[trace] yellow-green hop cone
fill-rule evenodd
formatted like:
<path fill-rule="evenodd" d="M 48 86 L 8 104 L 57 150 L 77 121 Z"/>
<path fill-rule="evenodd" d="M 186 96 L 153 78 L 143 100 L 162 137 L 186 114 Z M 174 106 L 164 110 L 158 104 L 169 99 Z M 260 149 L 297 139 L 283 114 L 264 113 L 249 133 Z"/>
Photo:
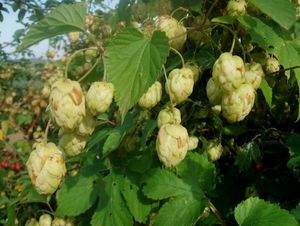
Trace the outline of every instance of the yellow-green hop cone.
<path fill-rule="evenodd" d="M 194 136 L 190 136 L 188 142 L 188 149 L 189 151 L 192 150 L 196 149 L 198 146 L 199 140 L 198 138 Z"/>
<path fill-rule="evenodd" d="M 167 38 L 168 36 L 170 46 L 175 49 L 180 50 L 183 46 L 187 38 L 187 32 L 185 27 L 178 21 L 174 18 L 168 15 L 163 15 L 165 16 L 160 16 L 157 20 L 156 25 L 156 29 L 166 33 Z"/>
<path fill-rule="evenodd" d="M 112 103 L 114 91 L 114 87 L 112 83 L 104 82 L 106 81 L 102 81 L 100 82 L 94 82 L 90 87 L 86 95 L 86 99 L 87 105 L 90 111 L 94 116 L 100 113 L 103 113 L 107 111 Z"/>
<path fill-rule="evenodd" d="M 192 70 L 193 74 L 193 78 L 195 83 L 199 80 L 201 74 L 201 70 L 199 66 L 196 63 L 192 62 L 187 62 L 184 66 L 184 68 L 188 68 Z"/>
<path fill-rule="evenodd" d="M 52 222 L 52 218 L 51 215 L 47 214 L 44 214 L 40 216 L 39 221 L 39 225 L 42 226 L 51 226 Z"/>
<path fill-rule="evenodd" d="M 73 130 L 82 120 L 86 113 L 85 106 L 85 99 L 83 94 L 79 83 L 75 81 L 72 81 L 68 79 L 59 80 L 52 85 L 49 100 L 50 112 L 52 117 L 58 126 L 64 129 L 69 130 Z"/>
<path fill-rule="evenodd" d="M 66 172 L 66 169 L 63 154 L 57 147 L 54 143 L 33 143 L 33 150 L 30 154 L 29 158 L 26 164 L 30 178 L 32 183 L 36 189 L 40 194 L 53 194 L 57 189 L 63 179 Z"/>
<path fill-rule="evenodd" d="M 52 225 L 50 226 L 66 226 L 66 221 L 62 218 L 55 217 L 53 221 L 52 220 Z"/>
<path fill-rule="evenodd" d="M 42 90 L 42 94 L 44 98 L 48 98 L 50 94 L 51 90 L 50 85 L 49 84 L 45 84 Z"/>
<path fill-rule="evenodd" d="M 223 96 L 222 101 L 222 111 L 223 115 L 229 123 L 231 123 L 241 121 L 249 114 L 254 104 L 255 96 L 255 91 L 253 87 L 251 85 L 247 84 L 243 84 L 236 90 Z"/>
<path fill-rule="evenodd" d="M 233 16 L 244 16 L 246 14 L 247 2 L 244 0 L 230 0 L 227 5 L 227 9 L 228 15 Z"/>
<path fill-rule="evenodd" d="M 95 119 L 89 111 L 87 108 L 86 113 L 86 115 L 80 123 L 76 131 L 79 135 L 83 136 L 87 136 L 92 134 L 94 130 L 96 125 L 96 121 Z"/>
<path fill-rule="evenodd" d="M 160 111 L 157 118 L 158 127 L 160 128 L 162 126 L 168 124 L 180 124 L 181 122 L 181 115 L 180 110 L 174 107 L 167 107 L 167 108 Z"/>
<path fill-rule="evenodd" d="M 264 68 L 267 74 L 276 72 L 280 70 L 280 64 L 278 60 L 274 57 L 270 56 L 272 57 L 268 57 L 264 66 Z"/>
<path fill-rule="evenodd" d="M 150 109 L 154 107 L 154 106 L 158 104 L 161 99 L 162 95 L 162 86 L 160 82 L 156 81 L 147 91 L 147 92 L 143 94 L 141 98 L 140 98 L 138 102 L 139 106 L 145 109 Z"/>
<path fill-rule="evenodd" d="M 224 92 L 230 92 L 238 88 L 243 82 L 244 84 L 244 78 L 245 68 L 243 60 L 238 56 L 234 56 L 230 53 L 226 52 L 220 55 L 220 56 L 214 64 L 212 73 L 214 81 L 214 82 L 218 84 Z"/>
<path fill-rule="evenodd" d="M 38 221 L 34 218 L 30 218 L 32 219 L 27 220 L 25 224 L 25 226 L 41 226 Z"/>
<path fill-rule="evenodd" d="M 70 42 L 73 43 L 74 43 L 78 41 L 80 36 L 80 32 L 70 32 L 69 34 L 68 32 L 68 37 Z"/>
<path fill-rule="evenodd" d="M 165 86 L 166 92 L 169 94 L 170 98 L 174 104 L 178 104 L 185 101 L 191 94 L 193 90 L 194 82 L 194 77 L 193 72 L 191 69 L 187 68 L 184 68 L 180 69 L 175 69 L 170 72 L 167 80 Z"/>
<path fill-rule="evenodd" d="M 210 78 L 207 83 L 206 88 L 207 97 L 208 97 L 210 104 L 213 106 L 221 104 L 222 100 L 222 95 L 223 93 L 220 87 L 217 83 L 214 82 L 213 78 Z"/>
<path fill-rule="evenodd" d="M 264 77 L 264 72 L 262 67 L 261 64 L 255 62 L 250 64 L 245 64 L 246 71 L 245 72 L 245 83 L 252 85 L 255 90 L 259 88 L 261 82 Z"/>
<path fill-rule="evenodd" d="M 223 147 L 221 143 L 217 140 L 210 140 L 209 142 L 208 140 L 207 147 L 207 151 L 209 160 L 213 161 L 217 161 L 221 156 L 223 152 Z"/>
<path fill-rule="evenodd" d="M 185 157 L 188 150 L 188 145 L 189 137 L 186 128 L 180 125 L 168 124 L 162 126 L 159 130 L 159 131 L 156 142 L 156 148 L 158 155 L 159 158 L 163 163 L 166 167 L 174 167 L 178 165 Z"/>
<path fill-rule="evenodd" d="M 75 133 L 71 132 L 66 132 L 62 130 L 60 130 L 59 133 L 59 145 L 64 151 L 68 156 L 75 156 L 81 153 L 84 149 L 86 145 L 87 138 L 83 136 L 81 136 Z"/>

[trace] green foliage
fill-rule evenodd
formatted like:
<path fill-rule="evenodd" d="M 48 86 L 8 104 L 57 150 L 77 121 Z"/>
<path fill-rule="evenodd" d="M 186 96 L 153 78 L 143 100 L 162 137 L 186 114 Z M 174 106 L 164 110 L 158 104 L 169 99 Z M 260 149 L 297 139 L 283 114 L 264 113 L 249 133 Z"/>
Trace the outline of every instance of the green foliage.
<path fill-rule="evenodd" d="M 289 29 L 293 26 L 296 21 L 296 12 L 295 8 L 292 3 L 293 2 L 282 0 L 266 0 L 262 1 L 258 0 L 250 0 L 250 2 L 260 10 L 269 16 L 275 21 L 283 27 L 288 30 Z"/>
<path fill-rule="evenodd" d="M 162 32 L 154 32 L 150 41 L 140 31 L 133 29 L 126 29 L 119 33 L 112 41 L 107 48 L 104 61 L 107 72 L 107 79 L 114 84 L 115 90 L 115 99 L 120 109 L 123 119 L 129 109 L 133 107 L 133 105 L 137 103 L 139 99 L 157 79 L 161 70 L 162 65 L 165 63 L 168 53 L 169 47 L 167 38 Z"/>
<path fill-rule="evenodd" d="M 272 106 L 272 89 L 269 85 L 266 80 L 262 80 L 260 87 L 261 90 L 269 107 L 271 108 Z"/>
<path fill-rule="evenodd" d="M 250 198 L 238 205 L 235 209 L 234 214 L 239 226 L 249 226 L 253 225 L 260 226 L 275 226 L 279 225 L 286 226 L 297 226 L 298 224 L 294 217 L 287 211 L 281 208 L 275 204 L 271 204 L 262 200 L 258 198 Z"/>
<path fill-rule="evenodd" d="M 44 39 L 53 37 L 57 35 L 64 34 L 75 31 L 84 31 L 85 27 L 86 5 L 83 3 L 78 3 L 76 4 L 70 4 L 72 5 L 63 4 L 58 7 L 47 16 L 40 21 L 36 24 L 31 27 L 26 35 L 22 40 L 22 44 L 19 48 L 19 51 L 23 50 L 35 44 Z"/>
<path fill-rule="evenodd" d="M 123 179 L 119 173 L 112 171 L 108 176 L 104 178 L 100 186 L 99 198 L 99 202 L 94 214 L 93 215 L 91 223 L 93 225 L 108 225 L 125 226 L 129 226 L 133 224 L 133 221 L 130 213 L 123 199 L 121 191 L 123 183 Z"/>

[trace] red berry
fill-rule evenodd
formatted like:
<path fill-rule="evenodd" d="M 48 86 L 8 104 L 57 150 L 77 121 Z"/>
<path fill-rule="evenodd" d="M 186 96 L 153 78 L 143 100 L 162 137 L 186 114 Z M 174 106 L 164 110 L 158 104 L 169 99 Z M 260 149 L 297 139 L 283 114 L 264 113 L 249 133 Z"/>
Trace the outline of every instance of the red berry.
<path fill-rule="evenodd" d="M 6 169 L 7 167 L 8 169 L 8 161 L 6 160 L 2 160 L 1 164 L 0 164 L 2 168 Z"/>
<path fill-rule="evenodd" d="M 263 168 L 263 164 L 261 163 L 256 163 L 255 166 L 256 171 L 257 170 L 261 170 Z"/>
<path fill-rule="evenodd" d="M 20 171 L 22 167 L 20 163 L 18 162 L 14 163 L 15 167 L 14 166 L 15 170 L 14 168 L 15 171 Z"/>

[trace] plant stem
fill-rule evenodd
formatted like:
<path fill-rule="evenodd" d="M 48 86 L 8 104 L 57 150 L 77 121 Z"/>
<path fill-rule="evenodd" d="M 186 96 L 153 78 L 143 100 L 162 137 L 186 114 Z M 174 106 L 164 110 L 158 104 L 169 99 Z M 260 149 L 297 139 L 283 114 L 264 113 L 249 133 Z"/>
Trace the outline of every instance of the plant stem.
<path fill-rule="evenodd" d="M 182 63 L 182 67 L 184 67 L 185 63 L 184 59 L 180 52 L 175 49 L 176 48 L 170 47 L 171 50 L 177 54 L 180 58 Z"/>
<path fill-rule="evenodd" d="M 166 70 L 164 65 L 162 66 L 164 74 L 164 75 L 166 82 L 167 87 L 169 95 L 169 97 L 171 105 L 171 108 L 173 111 L 174 105 L 171 98 L 170 87 L 170 83 L 169 85 L 168 80 Z"/>
<path fill-rule="evenodd" d="M 47 141 L 47 140 L 49 128 L 51 124 L 51 119 L 49 119 L 47 123 L 44 136 L 44 141 L 46 145 Z"/>
<path fill-rule="evenodd" d="M 300 68 L 300 65 L 296 65 L 298 66 L 295 66 L 287 68 L 281 69 L 277 71 L 271 73 L 265 74 L 267 75 L 271 75 L 276 74 L 281 72 L 285 72 L 286 71 Z"/>
<path fill-rule="evenodd" d="M 90 74 L 90 73 L 98 64 L 100 62 L 99 59 L 97 59 L 93 66 L 79 79 L 78 78 L 78 82 L 80 82 Z"/>
<path fill-rule="evenodd" d="M 234 46 L 235 46 L 235 42 L 236 38 L 234 36 L 232 44 L 230 51 L 231 54 L 233 54 Z"/>
<path fill-rule="evenodd" d="M 220 222 L 222 226 L 226 226 L 226 223 L 225 222 L 222 218 L 220 213 L 216 207 L 209 201 L 209 206 L 211 210 L 215 215 Z"/>
<path fill-rule="evenodd" d="M 189 12 L 189 10 L 183 7 L 180 7 L 176 9 L 171 13 L 171 17 L 173 17 L 174 14 L 179 11 Z"/>
<path fill-rule="evenodd" d="M 213 9 L 218 2 L 218 0 L 215 0 L 205 15 L 204 19 L 202 23 L 203 26 L 206 22 L 208 18 L 212 12 Z"/>
<path fill-rule="evenodd" d="M 67 80 L 68 76 L 68 71 L 69 65 L 73 59 L 78 53 L 88 50 L 88 49 L 97 50 L 95 47 L 87 47 L 89 48 L 84 48 L 76 51 L 72 54 L 68 60 L 65 70 L 64 76 Z"/>

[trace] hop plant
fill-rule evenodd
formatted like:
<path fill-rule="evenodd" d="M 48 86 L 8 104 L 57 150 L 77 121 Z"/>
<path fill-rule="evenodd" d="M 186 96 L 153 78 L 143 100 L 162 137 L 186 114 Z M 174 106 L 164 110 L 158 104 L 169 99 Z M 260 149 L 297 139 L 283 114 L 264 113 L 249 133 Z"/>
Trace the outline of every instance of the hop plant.
<path fill-rule="evenodd" d="M 64 151 L 68 156 L 74 156 L 80 154 L 84 149 L 86 145 L 86 137 L 82 136 L 79 135 L 73 132 L 66 132 L 62 130 L 60 130 L 59 135 L 59 145 Z"/>
<path fill-rule="evenodd" d="M 33 143 L 33 150 L 30 154 L 29 158 L 26 164 L 30 178 L 32 183 L 36 189 L 40 194 L 53 194 L 56 190 L 60 184 L 66 172 L 66 169 L 63 154 L 57 147 L 54 143 Z"/>
<path fill-rule="evenodd" d="M 230 0 L 227 5 L 227 9 L 228 15 L 233 16 L 244 16 L 246 14 L 247 2 L 244 0 Z"/>
<path fill-rule="evenodd" d="M 70 32 L 69 34 L 68 32 L 68 37 L 70 42 L 73 43 L 74 43 L 78 41 L 80 36 L 80 32 Z"/>
<path fill-rule="evenodd" d="M 217 161 L 221 156 L 223 152 L 223 148 L 222 144 L 217 140 L 216 139 L 212 140 L 209 140 L 207 144 L 207 151 L 209 160 L 213 161 Z"/>
<path fill-rule="evenodd" d="M 52 218 L 51 215 L 47 214 L 44 214 L 40 216 L 39 221 L 39 226 L 51 226 L 52 222 Z"/>
<path fill-rule="evenodd" d="M 27 220 L 25 224 L 25 226 L 40 226 L 39 222 L 34 218 L 30 218 L 32 219 Z"/>
<path fill-rule="evenodd" d="M 168 36 L 170 46 L 175 49 L 180 50 L 183 46 L 186 40 L 187 36 L 186 28 L 178 21 L 174 18 L 168 15 L 164 15 L 159 17 L 156 23 L 156 29 L 157 29 L 166 33 L 167 38 Z"/>
<path fill-rule="evenodd" d="M 50 104 L 49 105 L 50 113 L 52 117 L 57 124 L 59 126 L 67 130 L 73 130 L 82 120 L 86 113 L 85 106 L 85 99 L 83 94 L 79 83 L 75 81 L 72 81 L 68 79 L 62 79 L 64 80 L 59 80 L 52 85 L 49 100 Z"/>
<path fill-rule="evenodd" d="M 223 93 L 221 89 L 217 83 L 215 83 L 213 78 L 210 78 L 207 83 L 206 88 L 207 97 L 208 97 L 210 104 L 213 106 L 221 104 L 222 100 L 222 95 Z"/>
<path fill-rule="evenodd" d="M 250 112 L 253 106 L 255 98 L 255 92 L 254 87 L 248 84 L 244 84 L 239 87 L 239 88 L 235 90 L 230 93 L 224 95 L 222 99 L 222 111 L 223 115 L 227 120 L 227 121 L 231 123 L 240 121 L 244 119 Z"/>
<path fill-rule="evenodd" d="M 264 68 L 267 74 L 273 73 L 279 71 L 280 69 L 280 64 L 279 62 L 275 57 L 271 56 L 272 57 L 268 57 L 264 66 Z"/>
<path fill-rule="evenodd" d="M 156 81 L 148 90 L 147 92 L 143 94 L 141 98 L 140 98 L 138 102 L 139 106 L 146 109 L 150 109 L 154 107 L 154 106 L 158 104 L 161 99 L 162 95 L 162 86 L 160 82 Z"/>
<path fill-rule="evenodd" d="M 261 64 L 255 62 L 251 64 L 245 64 L 246 71 L 245 72 L 245 82 L 248 84 L 252 85 L 254 89 L 258 89 L 262 80 L 264 76 L 264 72 L 262 67 Z"/>
<path fill-rule="evenodd" d="M 188 142 L 188 150 L 193 150 L 197 148 L 198 146 L 199 140 L 198 138 L 194 136 L 190 136 Z"/>
<path fill-rule="evenodd" d="M 50 94 L 51 90 L 50 86 L 47 84 L 45 84 L 42 90 L 42 94 L 44 98 L 48 98 Z"/>
<path fill-rule="evenodd" d="M 157 118 L 158 127 L 160 128 L 161 127 L 164 125 L 168 124 L 172 124 L 179 125 L 181 122 L 181 115 L 180 110 L 174 107 L 167 107 L 167 108 L 160 111 Z"/>
<path fill-rule="evenodd" d="M 86 114 L 82 121 L 80 123 L 78 127 L 76 132 L 80 135 L 83 136 L 87 136 L 92 134 L 95 128 L 96 122 L 96 121 L 88 109 L 86 110 Z"/>
<path fill-rule="evenodd" d="M 86 99 L 87 105 L 90 111 L 93 115 L 97 115 L 98 113 L 102 113 L 106 112 L 109 108 L 111 104 L 113 99 L 114 87 L 112 83 L 110 83 L 102 81 L 103 82 L 94 82 L 90 87 L 86 95 Z"/>
<path fill-rule="evenodd" d="M 184 68 L 180 69 L 175 69 L 170 72 L 167 80 L 165 86 L 166 92 L 169 94 L 170 98 L 174 104 L 177 104 L 185 101 L 191 94 L 193 90 L 194 82 L 194 77 L 193 72 L 191 69 L 187 68 Z"/>
<path fill-rule="evenodd" d="M 237 88 L 244 82 L 244 78 L 245 68 L 243 60 L 238 56 L 234 56 L 230 53 L 226 52 L 220 55 L 220 56 L 214 64 L 212 73 L 214 81 L 219 85 L 224 92 L 230 92 Z"/>
<path fill-rule="evenodd" d="M 159 131 L 156 142 L 156 148 L 158 155 L 159 158 L 163 163 L 166 167 L 174 167 L 176 166 L 185 158 L 188 148 L 189 137 L 186 128 L 180 125 L 171 124 L 167 124 L 162 126 L 159 130 Z"/>
<path fill-rule="evenodd" d="M 187 62 L 184 66 L 184 68 L 188 68 L 192 70 L 193 74 L 193 78 L 195 83 L 199 80 L 201 74 L 201 70 L 199 66 L 196 63 L 192 62 Z"/>

